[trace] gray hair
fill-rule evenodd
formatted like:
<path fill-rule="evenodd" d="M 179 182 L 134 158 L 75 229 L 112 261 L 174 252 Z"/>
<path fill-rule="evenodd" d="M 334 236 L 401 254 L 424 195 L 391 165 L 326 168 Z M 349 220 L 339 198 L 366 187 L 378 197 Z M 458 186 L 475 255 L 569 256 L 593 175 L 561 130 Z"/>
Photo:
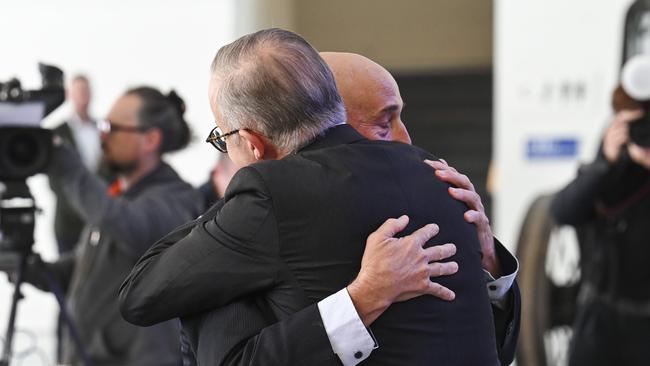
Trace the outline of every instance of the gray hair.
<path fill-rule="evenodd" d="M 220 49 L 214 59 L 212 65 L 213 77 L 219 78 L 220 86 L 215 99 L 225 123 L 232 129 L 250 129 L 267 137 L 277 148 L 286 153 L 293 152 L 332 126 L 345 122 L 346 115 L 344 105 L 336 87 L 335 80 L 330 69 L 312 46 L 297 34 L 284 30 L 275 28 L 263 30 L 244 36 Z"/>

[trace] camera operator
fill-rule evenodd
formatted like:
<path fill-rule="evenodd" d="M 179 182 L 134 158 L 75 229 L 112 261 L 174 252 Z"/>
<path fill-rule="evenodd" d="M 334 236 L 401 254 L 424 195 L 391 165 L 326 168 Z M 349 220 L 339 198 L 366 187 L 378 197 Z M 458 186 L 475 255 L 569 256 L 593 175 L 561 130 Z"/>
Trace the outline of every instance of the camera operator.
<path fill-rule="evenodd" d="M 639 128 L 650 131 L 649 110 L 640 110 L 642 105 L 629 97 L 629 88 L 618 88 L 614 95 L 615 115 L 610 122 L 595 160 L 591 164 L 581 167 L 576 178 L 556 195 L 551 207 L 552 214 L 559 223 L 576 226 L 581 248 L 581 263 L 582 283 L 568 365 L 646 365 L 650 357 L 650 348 L 646 345 L 650 335 L 650 292 L 647 287 L 650 280 L 650 248 L 648 241 L 650 237 L 650 144 L 644 140 L 636 140 L 629 130 Z"/>
<path fill-rule="evenodd" d="M 56 146 L 47 174 L 60 187 L 65 197 L 86 223 L 77 250 L 52 263 L 41 263 L 39 259 L 32 260 L 25 279 L 43 290 L 50 290 L 43 276 L 53 276 L 64 287 L 67 294 L 67 308 L 85 346 L 85 350 L 94 365 L 168 365 L 178 366 L 181 361 L 178 323 L 174 321 L 147 328 L 136 327 L 123 320 L 118 310 L 117 295 L 119 286 L 140 256 L 158 239 L 177 226 L 197 216 L 203 210 L 199 193 L 180 178 L 174 170 L 160 159 L 162 154 L 181 149 L 187 145 L 190 137 L 189 127 L 183 119 L 184 103 L 173 90 L 166 96 L 153 88 L 141 87 L 129 90 L 116 101 L 106 120 L 99 123 L 104 162 L 118 178 L 109 186 L 85 168 L 77 153 L 64 145 Z M 77 365 L 82 363 L 80 352 L 75 348 L 70 334 L 65 334 L 63 346 L 63 363 Z"/>

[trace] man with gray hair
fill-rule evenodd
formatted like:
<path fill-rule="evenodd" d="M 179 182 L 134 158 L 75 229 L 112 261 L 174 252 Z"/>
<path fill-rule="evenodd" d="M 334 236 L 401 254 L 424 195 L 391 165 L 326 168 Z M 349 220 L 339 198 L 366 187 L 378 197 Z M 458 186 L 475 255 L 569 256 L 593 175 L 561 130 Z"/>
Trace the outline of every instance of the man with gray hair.
<path fill-rule="evenodd" d="M 177 240 L 163 240 L 141 259 L 121 289 L 122 313 L 131 322 L 147 325 L 178 316 L 192 315 L 223 306 L 235 299 L 254 298 L 267 302 L 275 317 L 281 320 L 345 286 L 359 270 L 365 237 L 387 217 L 400 217 L 398 226 L 407 233 L 429 222 L 438 222 L 441 233 L 427 244 L 439 244 L 452 240 L 459 247 L 455 259 L 463 270 L 434 284 L 427 277 L 440 273 L 443 263 L 426 264 L 437 258 L 432 248 L 420 249 L 425 264 L 414 272 L 423 272 L 427 287 L 439 289 L 441 285 L 456 289 L 457 297 L 453 303 L 425 296 L 388 306 L 395 301 L 407 300 L 424 292 L 419 288 L 397 294 L 389 302 L 367 299 L 354 305 L 364 324 L 374 323 L 373 330 L 384 344 L 367 359 L 368 364 L 424 364 L 497 365 L 493 324 L 481 269 L 480 249 L 474 228 L 461 219 L 465 208 L 447 194 L 447 186 L 439 181 L 422 161 L 433 156 L 406 144 L 367 141 L 345 123 L 345 113 L 330 71 L 313 48 L 298 35 L 273 28 L 246 36 L 221 49 L 214 62 L 210 98 L 217 125 L 210 139 L 221 152 L 228 152 L 234 163 L 243 167 L 231 182 L 224 201 L 198 220 L 189 234 Z M 309 324 L 303 337 L 309 339 L 322 331 L 322 324 Z M 431 237 L 438 229 L 428 224 L 415 234 Z M 358 278 L 346 289 L 353 295 L 356 283 L 373 283 L 373 278 Z M 318 364 L 337 362 L 336 358 L 324 357 Z M 472 351 L 468 353 L 465 344 L 472 343 Z M 289 363 L 295 364 L 304 362 L 293 358 Z"/>

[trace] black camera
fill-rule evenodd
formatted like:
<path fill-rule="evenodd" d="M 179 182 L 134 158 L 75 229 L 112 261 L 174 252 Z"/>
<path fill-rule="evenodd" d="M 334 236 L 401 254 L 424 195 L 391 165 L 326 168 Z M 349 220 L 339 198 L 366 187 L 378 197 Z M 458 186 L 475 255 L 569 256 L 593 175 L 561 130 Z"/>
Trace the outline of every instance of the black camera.
<path fill-rule="evenodd" d="M 38 64 L 42 79 L 42 88 L 37 90 L 23 90 L 19 81 L 15 79 L 0 84 L 0 252 L 29 253 L 32 249 L 36 206 L 25 179 L 46 169 L 52 149 L 52 131 L 40 127 L 41 120 L 63 103 L 65 98 L 63 72 L 54 66 Z"/>
<path fill-rule="evenodd" d="M 51 131 L 40 127 L 40 120 L 46 116 L 62 104 L 65 98 L 63 72 L 54 66 L 39 64 L 39 69 L 42 79 L 42 88 L 38 90 L 23 90 L 19 81 L 14 79 L 4 83 L 0 82 L 0 181 L 8 181 L 23 180 L 30 176 L 43 171 L 46 167 L 51 154 L 52 142 Z"/>
<path fill-rule="evenodd" d="M 638 145 L 643 147 L 650 148 L 650 106 L 644 105 L 644 116 L 640 119 L 630 124 L 630 128 L 629 132 L 631 141 Z"/>
<path fill-rule="evenodd" d="M 619 112 L 623 110 L 643 110 L 643 116 L 639 119 L 630 123 L 629 130 L 630 140 L 637 145 L 644 147 L 650 147 L 650 100 L 638 100 L 633 98 L 625 89 L 624 85 L 619 85 L 614 91 L 612 97 L 612 106 L 615 112 Z"/>

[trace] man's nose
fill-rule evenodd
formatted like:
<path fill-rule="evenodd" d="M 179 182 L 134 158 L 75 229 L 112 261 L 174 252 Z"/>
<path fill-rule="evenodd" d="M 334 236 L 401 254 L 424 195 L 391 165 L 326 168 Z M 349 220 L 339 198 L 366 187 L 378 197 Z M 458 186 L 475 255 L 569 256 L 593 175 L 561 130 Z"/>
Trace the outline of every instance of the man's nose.
<path fill-rule="evenodd" d="M 395 141 L 404 142 L 402 143 L 411 144 L 412 142 L 410 136 L 403 122 L 400 120 L 395 126 L 393 130 L 393 137 Z"/>

